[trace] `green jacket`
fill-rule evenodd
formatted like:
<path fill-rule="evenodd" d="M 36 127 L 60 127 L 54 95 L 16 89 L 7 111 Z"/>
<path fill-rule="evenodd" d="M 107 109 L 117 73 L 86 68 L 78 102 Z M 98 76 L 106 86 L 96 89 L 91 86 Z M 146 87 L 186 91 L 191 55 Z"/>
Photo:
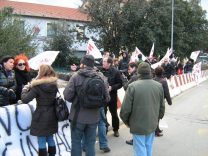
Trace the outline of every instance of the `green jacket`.
<path fill-rule="evenodd" d="M 155 131 L 156 128 L 158 124 L 158 119 L 163 117 L 165 108 L 164 101 L 164 94 L 163 89 L 161 84 L 149 78 L 147 79 L 139 79 L 129 85 L 124 98 L 121 109 L 120 114 L 120 116 L 123 121 L 126 125 L 130 127 L 130 132 L 134 134 L 143 135 L 147 135 Z"/>

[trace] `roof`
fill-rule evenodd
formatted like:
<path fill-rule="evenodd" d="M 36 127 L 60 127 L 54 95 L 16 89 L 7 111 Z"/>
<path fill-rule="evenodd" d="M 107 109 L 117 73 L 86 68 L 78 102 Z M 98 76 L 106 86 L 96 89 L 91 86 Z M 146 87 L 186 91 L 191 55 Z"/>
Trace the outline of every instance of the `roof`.
<path fill-rule="evenodd" d="M 31 3 L 19 2 L 4 0 L 0 0 L 0 9 L 4 8 L 5 7 L 11 7 L 14 9 L 14 13 L 17 14 L 24 16 L 30 16 L 39 17 L 50 18 L 61 19 L 77 21 L 86 21 L 84 22 L 90 21 L 87 14 L 82 12 L 78 9 L 74 8 L 70 8 L 53 6 L 40 4 Z"/>

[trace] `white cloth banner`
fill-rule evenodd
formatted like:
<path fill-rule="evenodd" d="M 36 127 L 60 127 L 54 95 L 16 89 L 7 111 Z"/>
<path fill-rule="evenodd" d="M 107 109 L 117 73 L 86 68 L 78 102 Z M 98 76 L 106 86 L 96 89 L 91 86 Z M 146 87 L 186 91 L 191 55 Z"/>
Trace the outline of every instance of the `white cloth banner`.
<path fill-rule="evenodd" d="M 89 39 L 87 47 L 87 51 L 86 55 L 92 55 L 95 59 L 100 58 L 102 58 L 102 55 L 98 48 L 96 47 L 94 41 L 91 39 Z"/>
<path fill-rule="evenodd" d="M 193 66 L 193 70 L 192 73 L 196 75 L 201 75 L 201 64 L 203 63 L 200 62 L 198 63 Z"/>
<path fill-rule="evenodd" d="M 0 107 L 0 150 L 1 156 L 37 156 L 38 154 L 38 148 L 37 137 L 35 136 L 31 136 L 30 133 L 30 126 L 32 118 L 32 114 L 36 108 L 36 101 L 34 100 L 28 104 L 10 105 L 11 106 Z M 62 121 L 64 122 L 59 122 L 59 126 L 58 131 L 59 132 L 54 135 L 55 144 L 56 142 L 56 147 L 57 155 L 67 156 L 70 155 L 71 147 L 71 138 L 70 125 L 69 121 Z M 70 103 L 67 103 L 68 108 L 70 109 Z"/>
<path fill-rule="evenodd" d="M 28 61 L 29 63 L 30 68 L 35 69 L 33 70 L 38 70 L 40 66 L 41 65 L 43 64 L 52 65 L 52 64 L 55 60 L 57 56 L 59 53 L 59 51 L 44 51 L 46 52 L 42 52 L 37 55 L 36 56 L 32 58 Z"/>
<path fill-rule="evenodd" d="M 200 52 L 201 51 L 195 51 L 191 53 L 190 58 L 194 60 L 194 62 L 195 62 Z"/>

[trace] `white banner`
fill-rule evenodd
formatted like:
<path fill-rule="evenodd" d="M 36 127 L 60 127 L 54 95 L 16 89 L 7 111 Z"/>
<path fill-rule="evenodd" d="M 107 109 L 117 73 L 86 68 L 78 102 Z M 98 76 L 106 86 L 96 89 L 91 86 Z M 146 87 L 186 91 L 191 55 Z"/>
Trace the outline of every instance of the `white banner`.
<path fill-rule="evenodd" d="M 0 107 L 0 150 L 1 156 L 38 156 L 38 148 L 37 137 L 35 136 L 31 136 L 30 133 L 30 127 L 32 116 L 32 114 L 36 108 L 36 103 L 34 99 L 31 103 L 27 104 L 13 105 L 2 107 Z M 54 139 L 56 144 L 56 149 L 57 153 L 56 156 L 69 156 L 71 152 L 71 138 L 70 125 L 69 121 L 62 121 L 64 122 L 59 122 L 59 126 L 58 131 L 59 132 L 54 135 Z M 68 107 L 70 108 L 70 103 L 67 103 Z"/>
<path fill-rule="evenodd" d="M 59 52 L 60 51 L 44 51 L 46 52 L 42 52 L 37 55 L 36 56 L 32 58 L 28 61 L 29 63 L 30 68 L 35 69 L 33 70 L 38 70 L 40 66 L 41 65 L 43 64 L 52 65 L 52 64 L 55 60 Z"/>

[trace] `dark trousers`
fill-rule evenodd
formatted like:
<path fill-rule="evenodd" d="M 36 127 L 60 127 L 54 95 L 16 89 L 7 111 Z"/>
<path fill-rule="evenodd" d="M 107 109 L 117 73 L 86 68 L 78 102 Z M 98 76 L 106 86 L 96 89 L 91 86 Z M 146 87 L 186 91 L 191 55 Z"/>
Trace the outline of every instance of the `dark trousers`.
<path fill-rule="evenodd" d="M 110 112 L 112 117 L 112 123 L 113 131 L 118 131 L 119 127 L 119 120 L 117 112 L 117 94 L 111 94 L 111 99 L 110 101 L 105 108 L 105 114 L 107 114 L 107 112 L 108 108 Z"/>

